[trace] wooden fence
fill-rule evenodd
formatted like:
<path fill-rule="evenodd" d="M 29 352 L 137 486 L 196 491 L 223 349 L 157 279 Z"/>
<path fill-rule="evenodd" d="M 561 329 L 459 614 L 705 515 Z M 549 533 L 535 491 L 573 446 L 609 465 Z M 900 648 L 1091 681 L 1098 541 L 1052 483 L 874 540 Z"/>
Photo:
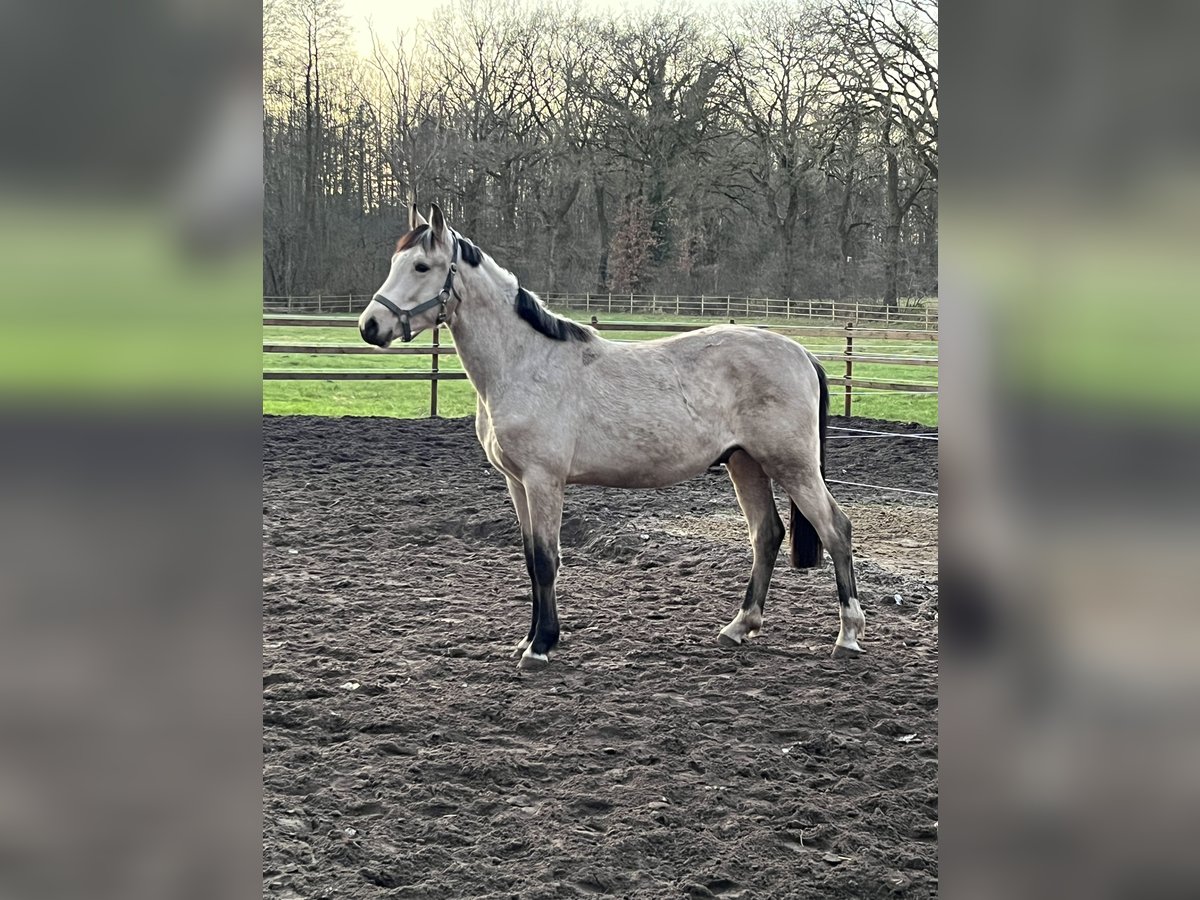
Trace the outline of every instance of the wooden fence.
<path fill-rule="evenodd" d="M 937 367 L 936 347 L 939 333 L 922 329 L 879 329 L 858 327 L 853 321 L 841 326 L 817 326 L 771 325 L 768 330 L 795 337 L 841 338 L 844 343 L 842 352 L 812 351 L 819 360 L 845 362 L 845 376 L 829 377 L 829 383 L 844 386 L 844 415 L 851 415 L 854 388 L 924 394 L 937 392 L 937 382 L 883 381 L 853 377 L 853 363 Z M 365 344 L 304 344 L 263 342 L 264 353 L 430 356 L 430 370 L 423 372 L 308 370 L 264 371 L 263 380 L 349 380 L 426 381 L 430 382 L 430 416 L 438 416 L 438 385 L 440 381 L 466 380 L 466 373 L 455 371 L 440 371 L 439 357 L 458 354 L 454 347 L 440 344 L 441 328 L 432 330 L 432 346 L 406 346 L 381 349 Z M 263 315 L 263 327 L 357 327 L 357 319 L 344 316 L 309 316 Z M 855 352 L 855 340 L 860 344 L 893 341 L 921 341 L 930 343 L 936 354 L 919 357 Z M 696 330 L 708 326 L 697 324 L 629 322 L 598 322 L 594 316 L 591 325 L 601 331 L 678 333 Z"/>
<path fill-rule="evenodd" d="M 934 330 L 938 327 L 938 303 L 936 298 L 902 300 L 898 306 L 893 307 L 869 300 L 751 298 L 730 296 L 688 296 L 665 294 L 600 294 L 573 292 L 549 292 L 538 295 L 552 308 L 608 316 L 623 314 L 654 314 L 704 318 L 769 319 L 773 318 L 839 322 L 850 321 Z M 265 314 L 298 314 L 359 313 L 369 304 L 372 295 L 352 295 L 268 296 L 263 298 Z"/>

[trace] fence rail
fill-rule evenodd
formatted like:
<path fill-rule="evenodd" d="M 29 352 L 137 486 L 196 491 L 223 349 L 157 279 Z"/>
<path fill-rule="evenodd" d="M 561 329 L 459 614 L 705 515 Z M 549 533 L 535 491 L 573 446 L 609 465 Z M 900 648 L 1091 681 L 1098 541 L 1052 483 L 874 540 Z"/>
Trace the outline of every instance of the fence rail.
<path fill-rule="evenodd" d="M 462 372 L 391 372 L 369 371 L 340 371 L 332 370 L 323 372 L 303 371 L 269 371 L 263 373 L 263 380 L 323 380 L 327 381 L 346 380 L 424 381 L 467 380 L 467 375 Z"/>
<path fill-rule="evenodd" d="M 782 325 L 747 325 L 798 337 L 844 337 L 849 329 L 853 329 L 854 336 L 863 340 L 882 341 L 926 341 L 935 343 L 939 340 L 937 331 L 862 328 L 849 324 L 842 326 L 806 326 Z M 627 332 L 680 333 L 698 330 L 710 326 L 706 324 L 684 323 L 625 322 L 619 321 L 602 322 L 593 317 L 592 326 L 601 331 Z M 357 327 L 357 319 L 349 316 L 305 316 L 263 315 L 263 326 L 317 327 Z"/>
<path fill-rule="evenodd" d="M 871 300 L 805 299 L 721 296 L 690 296 L 667 294 L 601 294 L 581 292 L 548 292 L 540 295 L 544 302 L 558 310 L 611 315 L 620 313 L 674 315 L 696 318 L 795 319 L 814 321 L 849 321 L 904 325 L 929 330 L 938 328 L 938 300 L 927 298 L 901 300 L 898 306 L 890 306 Z M 371 295 L 344 295 L 270 296 L 263 297 L 263 313 L 359 313 L 370 303 Z"/>
<path fill-rule="evenodd" d="M 375 355 L 457 355 L 456 347 L 394 347 L 383 349 L 367 345 L 340 345 L 318 344 L 309 345 L 299 344 L 263 344 L 263 352 L 270 353 L 303 354 Z"/>
<path fill-rule="evenodd" d="M 841 327 L 823 326 L 764 325 L 754 326 L 798 337 L 839 337 L 846 343 L 841 353 L 816 351 L 812 354 L 820 360 L 845 362 L 845 376 L 830 377 L 829 382 L 844 387 L 844 415 L 851 416 L 854 388 L 920 394 L 934 394 L 938 389 L 936 382 L 884 381 L 853 377 L 853 363 L 937 367 L 937 357 L 909 357 L 892 354 L 854 353 L 854 342 L 925 341 L 937 345 L 937 331 L 858 328 L 852 321 Z M 426 381 L 430 383 L 430 416 L 437 416 L 438 382 L 467 379 L 466 373 L 439 371 L 439 357 L 457 355 L 456 347 L 440 345 L 440 329 L 433 329 L 431 346 L 411 346 L 382 349 L 366 345 L 277 343 L 263 342 L 263 353 L 302 354 L 429 356 L 431 365 L 428 372 L 316 370 L 263 371 L 263 380 L 327 380 Z M 307 316 L 263 315 L 263 327 L 355 327 L 358 321 L 353 317 L 327 315 Z M 627 322 L 600 322 L 594 316 L 591 323 L 598 330 L 612 332 L 638 332 L 681 333 L 708 327 L 700 324 Z"/>

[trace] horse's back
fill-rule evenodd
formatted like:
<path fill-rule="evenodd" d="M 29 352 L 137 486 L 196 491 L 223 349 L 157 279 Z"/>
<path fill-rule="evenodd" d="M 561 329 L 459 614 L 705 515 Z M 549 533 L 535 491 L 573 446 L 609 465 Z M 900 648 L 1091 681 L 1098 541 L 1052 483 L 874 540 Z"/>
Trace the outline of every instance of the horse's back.
<path fill-rule="evenodd" d="M 571 480 L 593 483 L 651 486 L 673 483 L 699 473 L 737 446 L 768 459 L 800 451 L 810 431 L 815 435 L 817 400 L 817 377 L 804 348 L 782 335 L 743 326 L 719 325 L 662 339 L 626 344 L 607 342 L 586 357 L 578 381 L 569 392 L 579 403 L 576 420 L 578 431 Z"/>
<path fill-rule="evenodd" d="M 676 373 L 685 393 L 715 401 L 717 411 L 735 417 L 739 414 L 783 413 L 808 408 L 817 386 L 816 373 L 806 350 L 794 340 L 768 330 L 744 326 L 722 324 L 638 345 L 626 345 L 634 358 L 643 354 L 650 358 L 657 357 Z"/>

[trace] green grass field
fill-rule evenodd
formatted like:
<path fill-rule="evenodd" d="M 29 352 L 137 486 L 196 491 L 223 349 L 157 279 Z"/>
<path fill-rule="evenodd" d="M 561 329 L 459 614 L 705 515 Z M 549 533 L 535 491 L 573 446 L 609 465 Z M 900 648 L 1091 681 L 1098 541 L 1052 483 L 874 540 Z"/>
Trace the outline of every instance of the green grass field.
<path fill-rule="evenodd" d="M 423 382 L 342 381 L 263 381 L 263 412 L 270 414 L 302 414 L 322 416 L 351 416 L 424 417 L 429 413 L 430 385 Z M 264 353 L 263 370 L 396 371 L 429 372 L 429 356 L 349 355 Z M 938 421 L 937 394 L 876 393 L 866 389 L 855 389 L 853 411 L 856 415 L 933 425 Z M 353 327 L 273 327 L 264 328 L 264 342 L 284 344 L 358 344 L 360 339 Z M 854 376 L 870 380 L 909 382 L 936 382 L 936 369 L 932 367 L 855 362 Z M 466 381 L 444 381 L 439 384 L 439 415 L 451 417 L 473 414 L 475 407 L 474 391 Z M 923 357 L 937 356 L 936 345 L 926 341 L 890 341 L 885 344 L 863 339 L 856 341 L 855 353 Z M 839 337 L 802 339 L 805 346 L 816 352 L 841 352 L 845 342 Z M 641 340 L 664 336 L 659 333 L 604 331 L 604 337 L 611 340 Z M 622 314 L 618 321 L 691 322 L 696 321 L 664 315 L 642 316 Z M 836 413 L 843 411 L 842 386 L 832 385 L 832 409 Z M 461 371 L 461 365 L 455 356 L 440 357 L 441 371 Z M 826 360 L 825 365 L 831 376 L 843 376 L 844 363 Z M 414 342 L 414 346 L 430 346 L 430 333 L 421 334 Z M 449 343 L 449 334 L 443 330 L 442 343 Z M 573 316 L 586 321 L 578 312 Z M 774 318 L 770 324 L 782 324 Z"/>

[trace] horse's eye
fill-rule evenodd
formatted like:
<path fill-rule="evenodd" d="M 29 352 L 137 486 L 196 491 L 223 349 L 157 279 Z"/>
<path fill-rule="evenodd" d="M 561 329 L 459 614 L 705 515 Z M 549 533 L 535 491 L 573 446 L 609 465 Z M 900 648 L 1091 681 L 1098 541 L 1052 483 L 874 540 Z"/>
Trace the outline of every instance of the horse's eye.
<path fill-rule="evenodd" d="M 416 272 L 423 273 L 429 271 L 429 266 L 423 263 L 417 263 L 415 266 Z"/>

